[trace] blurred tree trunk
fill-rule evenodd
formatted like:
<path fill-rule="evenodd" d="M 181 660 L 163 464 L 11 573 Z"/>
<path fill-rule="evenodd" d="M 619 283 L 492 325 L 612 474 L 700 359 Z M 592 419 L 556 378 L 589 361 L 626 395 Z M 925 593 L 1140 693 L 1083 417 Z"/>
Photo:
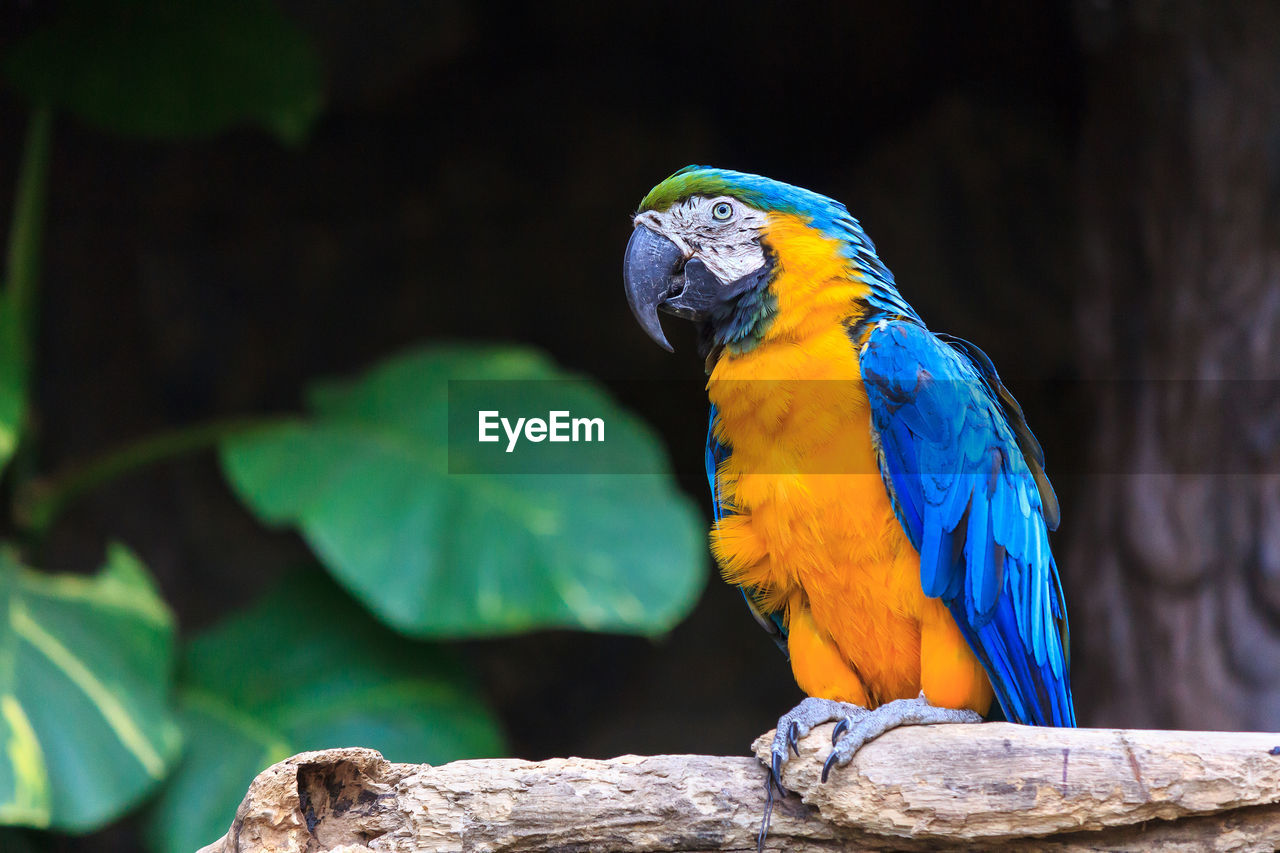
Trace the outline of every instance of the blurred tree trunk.
<path fill-rule="evenodd" d="M 1097 403 L 1090 482 L 1084 484 L 1071 521 L 1064 570 L 1071 577 L 1077 694 L 1089 725 L 1280 730 L 1280 475 L 1280 199 L 1280 3 L 1264 0 L 1218 4 L 1179 0 L 1108 3 L 1097 0 L 1080 4 L 1078 22 L 1092 77 L 1081 145 L 1081 225 L 1085 249 L 1077 328 L 1083 374 L 1088 380 L 1083 392 Z"/>

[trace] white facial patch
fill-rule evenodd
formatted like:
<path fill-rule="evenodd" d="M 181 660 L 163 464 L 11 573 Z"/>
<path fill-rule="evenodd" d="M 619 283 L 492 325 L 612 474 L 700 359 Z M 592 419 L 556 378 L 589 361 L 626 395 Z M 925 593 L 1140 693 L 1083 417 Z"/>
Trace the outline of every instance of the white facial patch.
<path fill-rule="evenodd" d="M 635 217 L 635 224 L 645 226 L 669 239 L 679 247 L 687 259 L 697 257 L 722 284 L 729 284 L 758 269 L 765 264 L 765 254 L 759 240 L 767 221 L 767 214 L 729 196 L 704 197 L 695 196 L 672 205 L 665 211 L 647 211 Z"/>

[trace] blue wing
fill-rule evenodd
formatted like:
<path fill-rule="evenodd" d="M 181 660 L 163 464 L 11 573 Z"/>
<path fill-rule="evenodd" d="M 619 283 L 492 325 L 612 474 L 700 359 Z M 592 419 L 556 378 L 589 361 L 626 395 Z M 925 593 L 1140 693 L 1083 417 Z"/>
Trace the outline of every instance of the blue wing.
<path fill-rule="evenodd" d="M 716 437 L 717 414 L 716 407 L 711 405 L 705 453 L 705 468 L 712 496 L 712 504 L 714 519 L 718 522 L 726 515 L 732 513 L 732 509 L 726 506 L 722 499 L 717 474 L 718 465 L 730 456 L 730 448 Z M 751 589 L 744 586 L 741 590 L 744 598 L 754 618 L 772 637 L 784 654 L 788 654 L 786 626 L 780 613 L 765 614 L 756 606 Z"/>
<path fill-rule="evenodd" d="M 1058 505 L 1043 471 L 1043 457 L 1016 404 L 981 351 L 962 340 L 950 345 L 913 321 L 897 320 L 877 323 L 861 349 L 860 364 L 880 452 L 881 472 L 899 520 L 921 558 L 921 581 L 925 594 L 945 601 L 970 645 L 986 669 L 1007 719 L 1024 724 L 1075 726 L 1068 676 L 1066 613 L 1058 572 L 1048 543 L 1048 530 L 1057 525 Z"/>

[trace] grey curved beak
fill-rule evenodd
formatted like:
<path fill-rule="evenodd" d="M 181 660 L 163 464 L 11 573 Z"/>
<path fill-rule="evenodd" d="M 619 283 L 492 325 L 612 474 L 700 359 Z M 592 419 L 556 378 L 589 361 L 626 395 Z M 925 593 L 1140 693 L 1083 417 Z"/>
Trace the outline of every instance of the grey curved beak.
<path fill-rule="evenodd" d="M 678 280 L 684 260 L 683 253 L 672 241 L 644 226 L 636 226 L 628 243 L 624 258 L 623 278 L 628 303 L 637 321 L 652 340 L 669 352 L 675 351 L 663 333 L 657 310 L 667 299 L 680 291 L 682 285 Z"/>

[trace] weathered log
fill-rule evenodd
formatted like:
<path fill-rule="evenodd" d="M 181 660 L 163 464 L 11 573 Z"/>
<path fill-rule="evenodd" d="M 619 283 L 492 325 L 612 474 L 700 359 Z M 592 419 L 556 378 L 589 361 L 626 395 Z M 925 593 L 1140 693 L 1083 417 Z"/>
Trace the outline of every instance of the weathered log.
<path fill-rule="evenodd" d="M 871 743 L 824 784 L 818 780 L 833 728 L 825 725 L 804 738 L 783 776 L 793 794 L 776 803 L 767 848 L 801 851 L 983 849 L 1029 851 L 1165 850 L 1268 851 L 1280 848 L 1280 754 L 1279 734 L 1035 728 L 990 724 L 898 729 Z M 609 760 L 559 759 L 537 762 L 509 759 L 461 761 L 441 766 L 393 764 L 373 750 L 350 748 L 300 754 L 268 769 L 252 783 L 228 834 L 199 853 L 258 851 L 333 853 L 453 851 L 714 851 L 754 849 L 764 802 L 764 767 L 755 757 L 625 756 Z M 771 733 L 755 742 L 758 757 L 766 754 Z"/>

